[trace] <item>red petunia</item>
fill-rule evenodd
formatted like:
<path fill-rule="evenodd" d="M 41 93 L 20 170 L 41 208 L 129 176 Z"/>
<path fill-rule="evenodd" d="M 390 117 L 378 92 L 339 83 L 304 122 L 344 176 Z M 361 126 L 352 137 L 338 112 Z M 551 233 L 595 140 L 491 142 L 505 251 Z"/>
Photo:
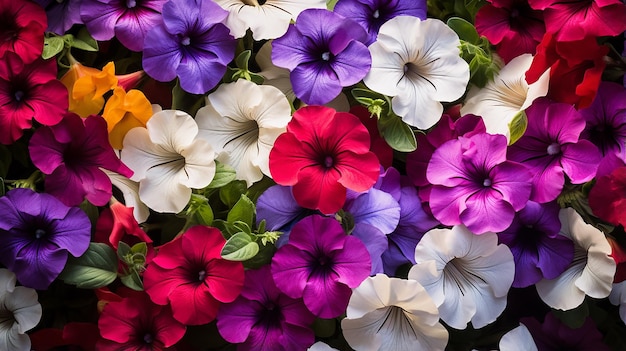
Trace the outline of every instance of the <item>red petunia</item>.
<path fill-rule="evenodd" d="M 287 126 L 287 131 L 278 137 L 270 153 L 269 162 L 270 171 L 277 184 L 293 186 L 293 195 L 300 206 L 311 209 L 317 209 L 326 214 L 333 213 L 342 208 L 346 198 L 346 189 L 362 192 L 372 187 L 379 175 L 379 163 L 375 154 L 370 151 L 370 137 L 367 130 L 355 115 L 349 113 L 337 112 L 331 108 L 320 106 L 306 106 L 295 112 L 293 118 Z"/>
<path fill-rule="evenodd" d="M 351 108 L 349 112 L 353 114 L 359 118 L 361 122 L 367 129 L 370 134 L 370 149 L 378 158 L 381 165 L 386 169 L 392 166 L 393 158 L 393 150 L 380 134 L 378 127 L 378 119 L 373 117 L 365 107 L 359 105 Z"/>
<path fill-rule="evenodd" d="M 140 242 L 151 244 L 153 240 L 139 226 L 133 215 L 133 208 L 130 208 L 117 201 L 113 200 L 109 207 L 103 210 L 97 220 L 95 236 L 97 242 L 108 243 L 116 250 L 120 241 L 130 245 L 131 246 Z"/>
<path fill-rule="evenodd" d="M 626 227 L 626 167 L 619 167 L 614 170 L 608 175 L 598 177 L 597 182 L 591 190 L 589 194 L 589 204 L 594 214 L 604 220 L 616 225 L 620 224 Z"/>
<path fill-rule="evenodd" d="M 242 290 L 244 279 L 244 269 L 242 263 L 222 259 L 220 254 L 225 241 L 220 231 L 215 228 L 203 226 L 194 226 L 186 231 L 183 235 L 161 246 L 158 253 L 144 273 L 144 288 L 154 302 L 160 305 L 170 304 L 175 319 L 187 325 L 200 325 L 208 323 L 215 319 L 220 304 L 234 301 Z"/>
<path fill-rule="evenodd" d="M 40 56 L 43 50 L 44 42 L 44 32 L 47 27 L 47 16 L 43 8 L 32 1 L 24 0 L 0 0 L 0 59 L 8 52 L 12 52 L 18 55 L 26 63 L 32 62 Z"/>

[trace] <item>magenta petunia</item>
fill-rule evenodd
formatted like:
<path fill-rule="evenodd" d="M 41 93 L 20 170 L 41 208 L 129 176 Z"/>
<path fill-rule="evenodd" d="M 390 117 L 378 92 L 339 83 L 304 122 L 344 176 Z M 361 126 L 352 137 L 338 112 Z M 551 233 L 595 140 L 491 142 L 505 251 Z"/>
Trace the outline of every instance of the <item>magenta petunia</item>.
<path fill-rule="evenodd" d="M 44 45 L 44 32 L 47 26 L 47 19 L 46 14 L 43 8 L 34 2 L 27 0 L 0 0 L 0 59 L 8 52 L 12 52 L 18 55 L 24 62 L 29 63 L 34 61 L 41 55 Z"/>
<path fill-rule="evenodd" d="M 370 255 L 363 243 L 355 237 L 346 235 L 340 224 L 333 218 L 313 215 L 303 219 L 293 227 L 290 235 L 289 242 L 278 250 L 272 259 L 271 268 L 276 285 L 283 293 L 292 298 L 302 298 L 307 308 L 316 316 L 322 318 L 335 318 L 345 312 L 353 288 L 357 287 L 370 273 L 371 267 Z"/>
<path fill-rule="evenodd" d="M 427 179 L 433 185 L 430 195 L 430 207 L 435 218 L 445 225 L 465 224 L 472 233 L 498 232 L 504 230 L 512 223 L 515 213 L 523 208 L 529 199 L 532 187 L 530 181 L 531 175 L 524 165 L 506 160 L 507 141 L 505 136 L 482 133 L 451 140 L 440 146 L 433 154 L 427 169 Z"/>
<path fill-rule="evenodd" d="M 110 179 L 101 168 L 115 172 L 127 177 L 132 176 L 132 171 L 120 161 L 109 143 L 106 122 L 101 116 L 92 115 L 84 119 L 73 113 L 66 113 L 60 123 L 53 126 L 44 126 L 37 129 L 30 140 L 29 151 L 33 164 L 45 174 L 45 191 L 60 199 L 67 206 L 75 206 L 81 204 L 85 199 L 97 206 L 102 206 L 108 203 L 112 195 L 112 184 Z"/>

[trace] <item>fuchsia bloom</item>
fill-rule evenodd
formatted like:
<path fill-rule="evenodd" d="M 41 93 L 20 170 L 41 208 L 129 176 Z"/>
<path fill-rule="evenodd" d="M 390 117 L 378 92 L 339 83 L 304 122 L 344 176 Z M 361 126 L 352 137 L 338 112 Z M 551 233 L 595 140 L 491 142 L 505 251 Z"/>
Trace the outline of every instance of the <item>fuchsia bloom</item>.
<path fill-rule="evenodd" d="M 56 79 L 57 73 L 57 65 L 55 60 L 46 61 L 39 59 L 27 65 L 18 55 L 8 51 L 0 61 L 0 131 L 0 144 L 11 144 L 22 136 L 23 130 L 31 128 L 33 118 L 38 122 L 44 125 L 53 125 L 59 123 L 67 110 L 69 102 L 67 90 L 63 84 Z"/>
<path fill-rule="evenodd" d="M 433 185 L 430 196 L 430 207 L 435 218 L 445 225 L 465 224 L 472 233 L 481 234 L 489 231 L 496 232 L 504 230 L 512 223 L 515 213 L 523 208 L 529 199 L 532 187 L 529 181 L 532 176 L 524 165 L 506 160 L 507 141 L 505 136 L 481 133 L 448 141 L 435 150 L 428 165 L 427 172 L 428 181 Z"/>
<path fill-rule="evenodd" d="M 101 116 L 92 115 L 84 119 L 73 113 L 67 113 L 59 124 L 51 127 L 41 127 L 36 130 L 30 141 L 29 150 L 34 165 L 47 175 L 45 179 L 45 188 L 47 192 L 55 196 L 68 206 L 77 206 L 85 199 L 97 206 L 102 206 L 108 203 L 112 195 L 112 184 L 110 179 L 100 168 L 106 169 L 128 177 L 132 176 L 132 171 L 119 160 L 109 143 L 106 122 Z"/>
<path fill-rule="evenodd" d="M 44 32 L 47 26 L 47 18 L 44 9 L 40 6 L 28 0 L 0 0 L 0 59 L 8 52 L 12 52 L 16 54 L 26 63 L 34 62 L 42 53 L 44 41 Z"/>
<path fill-rule="evenodd" d="M 596 146 L 587 140 L 578 140 L 585 126 L 585 122 L 581 115 L 571 105 L 555 102 L 542 98 L 535 101 L 526 111 L 528 118 L 528 126 L 524 135 L 514 144 L 509 148 L 508 155 L 509 159 L 524 164 L 531 170 L 533 189 L 531 200 L 542 203 L 551 201 L 557 198 L 561 191 L 565 182 L 565 174 L 575 184 L 583 183 L 592 179 L 595 175 L 601 156 Z"/>
<path fill-rule="evenodd" d="M 245 283 L 240 295 L 233 303 L 222 305 L 217 317 L 217 327 L 223 338 L 230 342 L 239 344 L 237 350 L 242 351 L 270 350 L 275 351 L 282 351 L 303 350 L 314 343 L 315 337 L 311 325 L 315 318 L 307 309 L 301 299 L 293 299 L 282 293 L 276 286 L 272 277 L 269 264 L 258 269 L 246 271 Z"/>
<path fill-rule="evenodd" d="M 379 163 L 375 154 L 370 151 L 370 135 L 357 117 L 349 113 L 337 112 L 334 109 L 322 106 L 306 106 L 295 112 L 292 119 L 287 126 L 287 131 L 278 137 L 270 154 L 269 165 L 273 180 L 280 185 L 293 185 L 293 195 L 300 206 L 312 209 L 318 209 L 325 214 L 337 212 L 346 201 L 346 188 L 359 192 L 367 190 L 373 186 L 379 174 Z"/>
<path fill-rule="evenodd" d="M 315 215 L 303 219 L 293 227 L 287 244 L 279 248 L 272 260 L 271 269 L 277 287 L 285 294 L 294 299 L 303 298 L 305 306 L 316 316 L 322 318 L 335 318 L 345 312 L 352 292 L 351 288 L 356 288 L 370 274 L 371 266 L 370 255 L 363 243 L 355 237 L 346 235 L 339 222 L 332 218 Z"/>
<path fill-rule="evenodd" d="M 200 325 L 208 323 L 214 320 L 221 304 L 235 301 L 243 286 L 244 276 L 244 270 L 241 262 L 228 261 L 221 258 L 220 252 L 226 241 L 218 229 L 204 226 L 194 226 L 186 231 L 183 235 L 163 245 L 144 273 L 144 288 L 154 302 L 161 305 L 171 304 L 173 314 L 175 319 L 186 325 Z"/>

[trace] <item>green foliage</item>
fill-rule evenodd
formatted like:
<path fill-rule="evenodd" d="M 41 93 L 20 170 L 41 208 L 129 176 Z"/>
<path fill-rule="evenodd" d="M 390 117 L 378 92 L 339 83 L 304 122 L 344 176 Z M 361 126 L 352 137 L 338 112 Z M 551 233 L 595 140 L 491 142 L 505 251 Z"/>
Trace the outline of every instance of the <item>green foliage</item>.
<path fill-rule="evenodd" d="M 119 242 L 117 254 L 118 258 L 128 267 L 124 269 L 124 274 L 121 274 L 120 279 L 124 285 L 134 290 L 141 291 L 143 290 L 143 283 L 139 274 L 145 270 L 147 251 L 147 244 L 143 242 L 136 244 L 132 247 L 123 242 Z"/>
<path fill-rule="evenodd" d="M 449 0 L 443 1 L 427 0 L 427 6 L 429 17 L 439 18 L 444 21 L 451 17 L 460 17 L 468 21 L 473 22 L 477 12 L 488 1 L 484 0 Z"/>
<path fill-rule="evenodd" d="M 180 81 L 177 79 L 174 87 L 172 90 L 172 105 L 171 109 L 184 111 L 193 117 L 199 109 L 203 106 L 205 100 L 204 95 L 192 94 L 187 92 L 182 89 L 180 85 Z"/>
<path fill-rule="evenodd" d="M 259 246 L 253 236 L 243 232 L 239 232 L 228 239 L 221 252 L 222 258 L 233 261 L 244 261 L 253 258 L 259 251 Z"/>
<path fill-rule="evenodd" d="M 210 189 L 215 189 L 220 188 L 226 185 L 232 181 L 236 179 L 236 172 L 234 168 L 227 164 L 215 161 L 216 165 L 216 172 L 213 179 L 210 184 L 205 188 Z"/>
<path fill-rule="evenodd" d="M 250 50 L 244 50 L 237 56 L 235 60 L 236 68 L 227 67 L 227 72 L 223 79 L 225 83 L 235 82 L 239 79 L 245 79 L 253 82 L 257 84 L 263 84 L 264 79 L 260 74 L 254 73 L 249 70 L 249 61 L 251 57 L 252 53 Z"/>
<path fill-rule="evenodd" d="M 108 285 L 114 281 L 117 277 L 117 268 L 118 264 L 116 255 L 112 248 L 105 244 L 91 242 L 87 251 L 81 256 L 77 258 L 70 257 L 64 269 L 59 276 L 65 283 L 75 285 L 79 288 L 88 289 L 97 289 Z"/>
<path fill-rule="evenodd" d="M 521 138 L 527 129 L 528 121 L 525 111 L 520 111 L 513 119 L 508 125 L 510 133 L 510 138 L 509 145 L 511 145 Z"/>
<path fill-rule="evenodd" d="M 91 37 L 86 28 L 82 28 L 76 36 L 69 34 L 61 36 L 52 33 L 48 33 L 44 39 L 44 47 L 42 53 L 42 59 L 49 59 L 55 56 L 63 57 L 68 54 L 72 47 L 84 51 L 96 52 L 99 49 L 97 41 Z"/>
<path fill-rule="evenodd" d="M 256 212 L 256 209 L 254 204 L 245 194 L 241 194 L 240 198 L 235 204 L 229 212 L 227 218 L 228 222 L 232 223 L 240 221 L 246 224 L 250 227 L 252 227 L 254 223 L 254 216 Z"/>

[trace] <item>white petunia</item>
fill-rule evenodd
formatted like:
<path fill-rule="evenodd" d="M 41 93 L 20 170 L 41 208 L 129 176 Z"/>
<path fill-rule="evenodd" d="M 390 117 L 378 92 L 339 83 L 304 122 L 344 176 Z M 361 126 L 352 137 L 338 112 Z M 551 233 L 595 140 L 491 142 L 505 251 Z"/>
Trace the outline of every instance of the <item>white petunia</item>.
<path fill-rule="evenodd" d="M 124 138 L 121 160 L 135 172 L 131 180 L 139 182 L 139 196 L 142 202 L 155 211 L 162 212 L 178 213 L 185 207 L 191 196 L 191 189 L 198 189 L 203 188 L 210 184 L 215 174 L 214 150 L 209 143 L 204 140 L 197 138 L 198 127 L 194 119 L 185 112 L 172 110 L 165 110 L 154 114 L 147 123 L 146 128 L 132 128 Z"/>
<path fill-rule="evenodd" d="M 102 169 L 112 182 L 112 185 L 121 191 L 124 198 L 125 207 L 133 208 L 133 216 L 138 223 L 144 223 L 148 218 L 150 214 L 149 209 L 139 198 L 139 183 L 131 180 L 124 176 L 117 173 Z"/>
<path fill-rule="evenodd" d="M 530 332 L 525 325 L 520 323 L 520 325 L 503 335 L 499 343 L 499 351 L 537 351 L 538 349 Z"/>
<path fill-rule="evenodd" d="M 613 284 L 613 287 L 609 297 L 610 302 L 614 305 L 619 306 L 619 313 L 620 317 L 625 324 L 626 322 L 626 281 L 621 281 L 623 282 Z"/>
<path fill-rule="evenodd" d="M 470 75 L 469 66 L 459 55 L 460 40 L 456 33 L 441 21 L 436 19 L 421 20 L 411 16 L 398 16 L 382 24 L 376 41 L 368 47 L 372 57 L 371 70 L 363 80 L 367 87 L 381 94 L 392 96 L 392 108 L 394 113 L 401 117 L 403 121 L 412 126 L 422 129 L 431 128 L 440 118 L 444 109 L 440 102 L 449 102 L 457 100 L 464 94 Z"/>
<path fill-rule="evenodd" d="M 451 327 L 464 330 L 470 320 L 474 328 L 481 328 L 496 320 L 506 306 L 508 292 L 513 282 L 515 270 L 513 256 L 508 247 L 502 244 L 498 245 L 498 239 L 495 233 L 489 232 L 479 235 L 472 234 L 465 226 L 459 225 L 449 229 L 434 229 L 426 233 L 416 247 L 415 256 L 417 264 L 410 269 L 408 277 L 417 281 L 423 285 L 438 307 L 442 320 Z"/>
<path fill-rule="evenodd" d="M 223 84 L 213 93 L 207 96 L 207 105 L 197 111 L 196 118 L 199 129 L 199 137 L 210 143 L 219 154 L 218 161 L 231 165 L 236 169 L 237 177 L 246 181 L 249 186 L 262 178 L 264 173 L 270 177 L 269 164 L 269 154 L 277 137 L 286 130 L 286 126 L 291 119 L 291 107 L 284 94 L 275 87 L 267 85 L 259 86 L 243 78 L 233 83 Z"/>
<path fill-rule="evenodd" d="M 216 3 L 229 12 L 225 25 L 230 29 L 230 34 L 236 38 L 242 38 L 249 28 L 252 32 L 254 40 L 273 39 L 283 36 L 286 32 L 291 21 L 295 21 L 299 14 L 306 9 L 315 8 L 326 9 L 326 0 L 267 0 L 260 3 L 256 0 L 214 0 Z"/>
<path fill-rule="evenodd" d="M 319 341 L 317 342 L 307 349 L 307 351 L 339 351 L 336 349 L 331 347 L 325 343 L 321 341 Z"/>
<path fill-rule="evenodd" d="M 439 314 L 435 305 L 424 288 L 417 281 L 394 278 L 390 278 L 382 273 L 364 280 L 353 292 L 347 308 L 347 317 L 341 321 L 342 330 L 346 340 L 352 348 L 358 351 L 365 350 L 415 351 L 424 350 L 444 350 L 448 340 L 448 332 L 439 321 Z"/>
<path fill-rule="evenodd" d="M 36 290 L 22 286 L 15 286 L 16 279 L 14 274 L 6 269 L 0 269 L 0 350 L 23 351 L 30 351 L 31 347 L 31 342 L 29 336 L 25 333 L 35 327 L 39 322 L 42 315 L 42 308 L 38 301 L 38 296 Z"/>
<path fill-rule="evenodd" d="M 461 109 L 461 115 L 472 114 L 483 118 L 488 134 L 503 134 L 510 140 L 510 132 L 509 125 L 516 115 L 530 106 L 535 99 L 546 95 L 548 91 L 549 79 L 549 71 L 545 72 L 538 81 L 530 85 L 526 84 L 525 73 L 530 68 L 533 58 L 531 54 L 524 54 L 515 58 L 502 68 L 492 81 L 482 88 L 472 86 Z"/>
<path fill-rule="evenodd" d="M 572 239 L 575 245 L 574 259 L 563 273 L 557 278 L 550 280 L 545 279 L 535 284 L 540 297 L 546 304 L 555 309 L 566 310 L 574 309 L 583 303 L 586 295 L 595 298 L 604 298 L 610 295 L 613 280 L 616 270 L 616 263 L 610 255 L 612 251 L 610 245 L 602 232 L 596 228 L 584 222 L 581 216 L 573 208 L 565 208 L 560 211 L 559 216 L 561 227 L 559 234 Z"/>

